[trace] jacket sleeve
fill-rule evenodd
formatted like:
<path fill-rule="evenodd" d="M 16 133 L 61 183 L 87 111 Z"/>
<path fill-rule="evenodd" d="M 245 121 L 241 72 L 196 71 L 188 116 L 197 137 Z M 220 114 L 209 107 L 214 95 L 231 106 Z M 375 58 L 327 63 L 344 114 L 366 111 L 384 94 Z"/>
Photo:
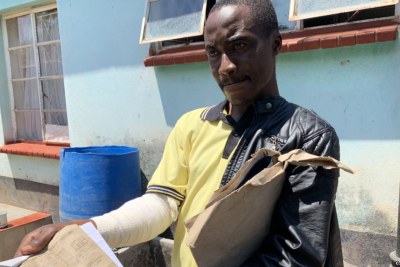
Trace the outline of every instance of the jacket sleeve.
<path fill-rule="evenodd" d="M 296 167 L 287 168 L 287 178 L 284 185 L 281 196 L 275 208 L 270 231 L 259 250 L 254 253 L 242 266 L 324 266 L 327 258 L 330 242 L 329 238 L 330 234 L 331 217 L 334 212 L 334 201 L 338 183 L 339 169 L 327 170 L 320 167 Z M 309 153 L 322 156 L 330 156 L 339 160 L 339 142 L 336 133 L 332 129 L 305 141 L 301 149 Z"/>

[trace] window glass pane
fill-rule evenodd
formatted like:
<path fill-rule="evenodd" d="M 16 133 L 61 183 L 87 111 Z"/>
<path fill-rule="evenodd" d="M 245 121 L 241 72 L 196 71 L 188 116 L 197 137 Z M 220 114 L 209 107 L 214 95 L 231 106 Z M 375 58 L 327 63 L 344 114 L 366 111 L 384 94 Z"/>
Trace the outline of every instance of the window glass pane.
<path fill-rule="evenodd" d="M 42 82 L 43 96 L 43 106 L 44 110 L 60 110 L 60 109 L 64 110 L 66 109 L 66 105 L 64 87 L 63 79 L 53 79 L 49 80 L 44 80 L 40 82 Z"/>
<path fill-rule="evenodd" d="M 39 51 L 39 55 L 40 67 L 41 76 L 45 76 L 62 75 L 63 73 L 62 65 L 61 50 L 60 43 L 52 43 L 54 44 L 42 45 L 38 47 Z"/>
<path fill-rule="evenodd" d="M 15 81 L 11 84 L 13 84 L 13 88 L 14 104 L 15 109 L 35 109 L 39 110 L 40 109 L 38 92 L 37 83 L 36 79 L 32 80 L 20 81 Z"/>
<path fill-rule="evenodd" d="M 67 116 L 66 112 L 62 112 L 62 111 L 57 112 L 53 111 L 54 112 L 44 112 L 45 120 L 46 125 L 50 124 L 53 125 L 62 125 L 66 126 L 68 124 L 67 121 Z"/>
<path fill-rule="evenodd" d="M 45 127 L 45 140 L 50 141 L 68 141 L 69 138 L 68 127 L 63 125 L 46 124 Z"/>
<path fill-rule="evenodd" d="M 36 70 L 34 56 L 33 47 L 29 47 L 27 48 L 22 48 L 10 51 L 10 59 L 11 67 L 12 79 L 16 79 L 36 77 Z"/>
<path fill-rule="evenodd" d="M 21 140 L 42 140 L 42 131 L 41 126 L 40 111 L 26 111 L 24 112 L 16 112 L 17 137 L 17 139 Z"/>
<path fill-rule="evenodd" d="M 292 20 L 309 18 L 347 12 L 354 11 L 362 9 L 367 9 L 384 6 L 392 5 L 398 3 L 398 0 L 331 0 L 327 1 L 313 0 L 292 0 L 293 7 L 291 10 L 290 19 Z"/>
<path fill-rule="evenodd" d="M 58 17 L 56 9 L 55 9 L 43 12 L 41 12 L 36 14 L 36 22 L 37 36 L 37 40 L 39 43 L 42 42 L 55 40 L 59 40 L 60 39 L 58 26 Z"/>
<path fill-rule="evenodd" d="M 33 42 L 31 19 L 30 15 L 25 15 L 27 16 L 16 17 L 18 18 L 9 19 L 6 21 L 8 37 L 8 43 L 10 48 L 15 47 L 32 44 Z"/>
<path fill-rule="evenodd" d="M 203 31 L 203 26 L 205 14 L 205 9 L 207 0 L 157 0 L 155 1 L 147 1 L 148 12 L 146 16 L 144 35 L 142 39 L 143 42 L 155 41 L 151 39 L 155 39 L 158 41 L 185 37 L 197 35 L 201 35 Z"/>

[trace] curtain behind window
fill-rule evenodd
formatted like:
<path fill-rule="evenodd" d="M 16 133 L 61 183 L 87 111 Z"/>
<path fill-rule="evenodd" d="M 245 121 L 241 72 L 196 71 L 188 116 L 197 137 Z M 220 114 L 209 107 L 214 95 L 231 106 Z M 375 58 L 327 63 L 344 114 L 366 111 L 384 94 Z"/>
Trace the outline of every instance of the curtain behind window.
<path fill-rule="evenodd" d="M 33 25 L 32 15 L 27 15 L 6 20 L 10 57 L 11 75 L 13 90 L 15 114 L 16 118 L 17 139 L 40 140 L 67 140 L 68 136 L 65 93 L 64 87 L 62 63 L 57 11 L 54 9 L 35 14 L 35 33 Z M 35 57 L 35 50 L 37 54 Z"/>

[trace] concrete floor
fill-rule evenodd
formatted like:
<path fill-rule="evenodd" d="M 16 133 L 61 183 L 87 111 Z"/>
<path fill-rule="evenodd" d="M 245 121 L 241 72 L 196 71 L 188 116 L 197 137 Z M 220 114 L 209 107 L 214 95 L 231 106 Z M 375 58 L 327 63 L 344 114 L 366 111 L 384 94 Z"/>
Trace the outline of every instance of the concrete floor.
<path fill-rule="evenodd" d="M 18 207 L 6 204 L 0 203 L 0 211 L 7 211 L 7 217 L 8 225 L 6 228 L 0 229 L 0 261 L 6 260 L 12 258 L 17 249 L 19 244 L 22 239 L 26 234 L 43 225 L 48 224 L 53 222 L 52 217 L 50 214 L 39 212 Z"/>
<path fill-rule="evenodd" d="M 7 217 L 8 221 L 11 221 L 20 218 L 36 213 L 36 211 L 29 210 L 14 206 L 1 203 L 0 204 L 0 211 L 6 211 L 7 213 Z"/>

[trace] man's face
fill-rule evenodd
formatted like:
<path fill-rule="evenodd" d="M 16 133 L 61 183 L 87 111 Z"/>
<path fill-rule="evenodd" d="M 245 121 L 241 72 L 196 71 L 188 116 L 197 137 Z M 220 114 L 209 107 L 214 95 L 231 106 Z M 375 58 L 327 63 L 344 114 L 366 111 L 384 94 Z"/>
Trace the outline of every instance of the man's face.
<path fill-rule="evenodd" d="M 275 75 L 275 58 L 281 44 L 281 39 L 279 34 L 271 33 L 268 38 L 263 33 L 260 25 L 256 25 L 251 17 L 249 8 L 241 5 L 234 5 L 230 6 L 226 6 L 210 14 L 206 22 L 204 36 L 206 49 L 212 74 L 229 102 L 233 105 L 250 105 L 260 98 L 277 95 L 277 89 Z"/>

